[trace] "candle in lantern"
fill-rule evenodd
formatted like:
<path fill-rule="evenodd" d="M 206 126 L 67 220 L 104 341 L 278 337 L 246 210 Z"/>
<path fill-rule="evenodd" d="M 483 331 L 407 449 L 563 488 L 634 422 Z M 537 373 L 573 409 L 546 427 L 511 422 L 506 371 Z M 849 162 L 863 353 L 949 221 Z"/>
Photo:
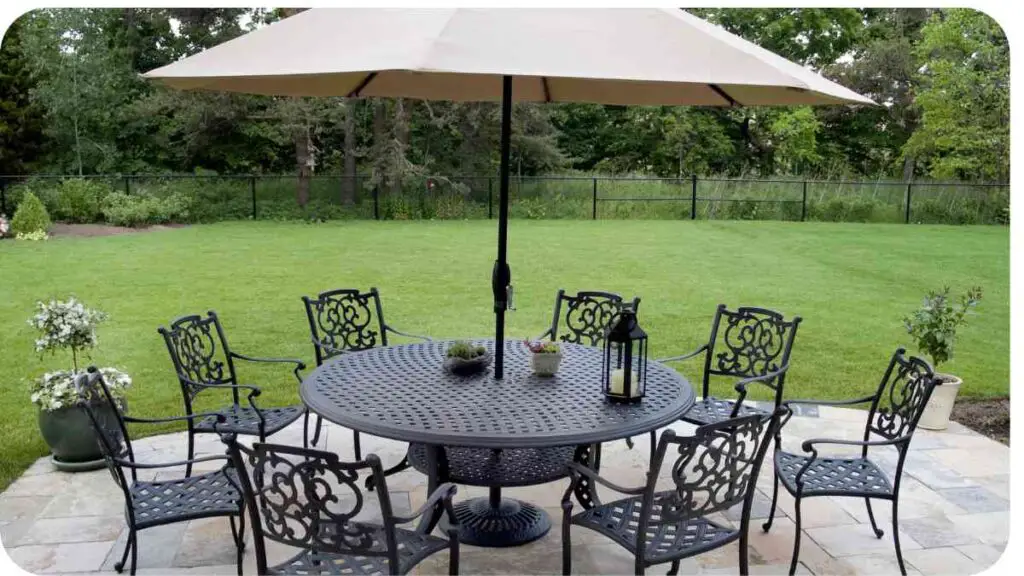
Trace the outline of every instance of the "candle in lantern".
<path fill-rule="evenodd" d="M 623 369 L 615 369 L 612 373 L 610 385 L 610 391 L 612 394 L 623 395 L 625 394 L 624 387 L 625 374 Z M 638 376 L 636 371 L 631 371 L 631 397 L 639 396 L 639 391 L 637 390 L 638 382 Z"/>

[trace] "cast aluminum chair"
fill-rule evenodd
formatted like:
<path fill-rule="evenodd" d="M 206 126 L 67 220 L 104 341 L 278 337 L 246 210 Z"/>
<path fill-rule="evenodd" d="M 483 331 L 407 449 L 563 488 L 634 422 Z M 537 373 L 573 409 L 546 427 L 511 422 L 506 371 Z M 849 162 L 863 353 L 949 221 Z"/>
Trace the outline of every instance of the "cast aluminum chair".
<path fill-rule="evenodd" d="M 404 333 L 393 328 L 385 322 L 380 295 L 376 287 L 372 287 L 368 292 L 361 292 L 357 289 L 338 289 L 322 292 L 314 298 L 302 296 L 308 319 L 316 363 L 318 367 L 327 360 L 342 353 L 365 350 L 380 346 L 388 346 L 388 334 L 392 334 L 427 341 L 428 337 Z M 353 431 L 354 453 L 357 460 L 362 458 L 359 431 Z M 317 414 L 312 444 L 317 444 L 321 432 L 322 420 Z"/>
<path fill-rule="evenodd" d="M 208 391 L 230 392 L 231 403 L 211 411 L 224 417 L 224 423 L 218 423 L 215 416 L 187 420 L 188 460 L 194 456 L 194 436 L 200 433 L 231 432 L 259 437 L 260 442 L 294 422 L 300 417 L 304 418 L 304 445 L 308 445 L 308 410 L 302 405 L 269 408 L 257 406 L 255 399 L 261 392 L 259 387 L 241 384 L 237 376 L 234 361 L 239 360 L 251 362 L 293 364 L 295 378 L 301 384 L 300 371 L 306 367 L 301 360 L 282 358 L 258 358 L 236 353 L 229 348 L 223 329 L 215 312 L 209 311 L 206 317 L 195 315 L 184 316 L 174 321 L 169 328 L 159 327 L 158 332 L 163 336 L 181 387 L 186 415 L 192 415 L 197 396 Z M 186 469 L 186 476 L 191 475 L 191 464 Z M 240 395 L 245 392 L 244 405 Z"/>
<path fill-rule="evenodd" d="M 916 427 L 935 386 L 939 383 L 931 367 L 918 357 L 905 357 L 905 350 L 901 348 L 894 353 L 875 393 L 867 397 L 844 401 L 819 401 L 801 400 L 787 401 L 785 405 L 850 405 L 869 403 L 863 440 L 817 438 L 802 442 L 802 455 L 779 450 L 774 455 L 776 495 L 780 479 L 786 489 L 795 499 L 795 541 L 789 574 L 794 574 L 798 562 L 801 536 L 801 500 L 808 497 L 829 496 L 864 498 L 873 531 L 878 539 L 885 533 L 877 527 L 871 505 L 872 498 L 892 501 L 892 533 L 898 562 L 902 573 L 906 574 L 899 538 L 898 523 L 898 509 L 900 485 L 904 463 Z M 869 457 L 869 448 L 878 448 L 892 446 L 897 452 L 897 464 L 893 480 Z M 861 457 L 842 456 L 834 457 L 820 457 L 817 448 L 822 445 L 861 446 Z M 765 532 L 770 530 L 776 504 L 774 495 L 768 520 L 763 526 Z"/>
<path fill-rule="evenodd" d="M 78 377 L 76 384 L 109 470 L 125 499 L 125 516 L 129 531 L 122 558 L 113 566 L 118 573 L 122 572 L 130 551 L 131 555 L 130 574 L 135 575 L 138 555 L 138 533 L 147 528 L 211 517 L 228 517 L 237 552 L 237 571 L 241 576 L 244 545 L 244 506 L 241 488 L 230 461 L 226 455 L 204 456 L 183 461 L 152 463 L 137 462 L 125 423 L 148 424 L 187 421 L 207 417 L 224 419 L 219 415 L 197 414 L 180 417 L 146 419 L 122 415 L 120 406 L 112 397 L 100 373 L 92 366 L 87 373 Z M 224 462 L 217 470 L 179 479 L 152 481 L 139 481 L 138 470 L 149 470 L 218 461 Z"/>
<path fill-rule="evenodd" d="M 758 473 L 768 447 L 778 428 L 785 409 L 781 408 L 770 415 L 754 414 L 699 426 L 693 436 L 679 437 L 670 429 L 663 433 L 657 447 L 653 468 L 648 472 L 645 486 L 625 487 L 614 484 L 578 462 L 571 465 L 572 482 L 562 499 L 563 574 L 571 573 L 571 527 L 579 526 L 601 533 L 630 552 L 635 557 L 635 574 L 643 574 L 646 569 L 657 564 L 672 563 L 667 574 L 677 574 L 681 560 L 739 541 L 739 573 L 748 574 L 748 529 Z M 573 516 L 571 496 L 578 485 L 585 479 L 629 496 L 604 504 L 598 503 Z M 742 513 L 739 528 L 708 518 L 714 512 L 722 512 L 742 503 Z M 659 490 L 657 485 L 661 470 L 667 459 L 671 466 L 670 483 L 667 490 Z"/>
<path fill-rule="evenodd" d="M 536 339 L 541 340 L 546 338 L 550 340 L 587 345 L 598 347 L 603 346 L 607 330 L 625 304 L 631 304 L 633 310 L 637 311 L 640 304 L 640 298 L 636 297 L 629 303 L 624 302 L 621 296 L 614 293 L 599 291 L 581 291 L 574 295 L 566 295 L 565 290 L 560 288 L 556 296 L 551 326 Z M 562 311 L 563 305 L 565 308 L 564 317 Z M 563 331 L 559 332 L 562 325 Z"/>
<path fill-rule="evenodd" d="M 224 434 L 223 439 L 236 469 L 250 515 L 258 574 L 405 574 L 424 559 L 445 549 L 449 550 L 449 574 L 457 574 L 459 558 L 458 525 L 453 510 L 452 499 L 457 489 L 453 484 L 443 484 L 432 493 L 420 509 L 408 516 L 394 515 L 381 462 L 375 455 L 368 455 L 365 460 L 349 463 L 340 461 L 337 455 L 331 452 L 255 442 L 251 449 L 237 443 L 235 434 Z M 441 507 L 452 523 L 447 532 L 448 540 L 417 530 L 399 527 L 421 518 Z M 382 523 L 358 520 L 368 498 L 360 490 L 359 475 L 366 470 L 374 480 Z M 272 566 L 268 564 L 266 544 L 267 540 L 298 549 L 287 560 Z"/>

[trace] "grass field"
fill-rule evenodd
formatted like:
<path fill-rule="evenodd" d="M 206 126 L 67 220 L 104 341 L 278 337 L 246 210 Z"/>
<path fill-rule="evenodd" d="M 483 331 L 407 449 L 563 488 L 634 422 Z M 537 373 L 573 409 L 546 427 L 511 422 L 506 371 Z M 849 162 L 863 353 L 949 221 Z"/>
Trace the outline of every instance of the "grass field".
<path fill-rule="evenodd" d="M 100 346 L 91 359 L 97 364 L 121 366 L 136 378 L 129 397 L 130 411 L 146 417 L 181 413 L 180 393 L 157 327 L 185 313 L 219 312 L 233 348 L 242 353 L 313 358 L 300 296 L 335 287 L 380 287 L 388 321 L 399 329 L 440 338 L 493 335 L 490 276 L 495 250 L 495 223 L 486 221 L 410 222 L 341 221 L 322 224 L 243 222 L 196 226 L 175 230 L 95 238 L 57 238 L 44 243 L 0 241 L 0 446 L 0 487 L 4 487 L 27 465 L 47 452 L 36 427 L 36 411 L 28 399 L 26 378 L 66 363 L 63 358 L 40 358 L 32 349 L 34 334 L 26 322 L 37 299 L 74 295 L 111 315 L 99 332 Z M 948 284 L 959 290 L 975 284 L 985 287 L 985 298 L 959 340 L 956 360 L 942 368 L 964 378 L 963 394 L 978 396 L 1007 395 L 1009 383 L 1009 228 L 765 222 L 613 221 L 517 221 L 510 226 L 510 255 L 518 309 L 507 316 L 510 338 L 536 336 L 548 325 L 555 290 L 603 289 L 642 296 L 641 322 L 649 334 L 654 357 L 691 350 L 705 340 L 716 304 L 757 305 L 803 316 L 787 387 L 787 397 L 854 397 L 873 389 L 893 349 L 909 343 L 900 323 L 903 315 L 917 306 L 926 290 Z M 286 369 L 279 372 L 242 372 L 244 380 L 265 385 L 264 405 L 297 401 L 296 386 Z M 688 376 L 697 377 L 697 365 L 681 367 Z"/>

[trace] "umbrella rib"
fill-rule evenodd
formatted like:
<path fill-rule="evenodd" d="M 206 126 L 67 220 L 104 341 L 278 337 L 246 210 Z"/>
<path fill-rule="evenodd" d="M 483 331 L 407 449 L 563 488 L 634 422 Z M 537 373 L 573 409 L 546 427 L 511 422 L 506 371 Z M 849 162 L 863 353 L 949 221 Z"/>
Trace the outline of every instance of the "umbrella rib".
<path fill-rule="evenodd" d="M 741 104 L 733 98 L 720 87 L 716 84 L 708 84 L 709 87 L 720 96 L 728 102 L 730 106 L 740 106 Z"/>
<path fill-rule="evenodd" d="M 370 72 L 360 83 L 355 89 L 348 94 L 348 97 L 359 97 L 361 93 L 377 76 L 377 72 Z"/>
<path fill-rule="evenodd" d="M 552 101 L 551 96 L 548 78 L 546 76 L 542 76 L 541 78 L 543 91 L 544 93 L 545 102 L 549 103 Z"/>

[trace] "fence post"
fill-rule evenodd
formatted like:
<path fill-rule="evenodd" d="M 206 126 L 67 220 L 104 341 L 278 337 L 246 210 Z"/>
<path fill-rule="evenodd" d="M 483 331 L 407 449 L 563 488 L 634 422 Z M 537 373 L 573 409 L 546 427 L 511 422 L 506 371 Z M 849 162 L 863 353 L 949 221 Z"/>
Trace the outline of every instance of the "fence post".
<path fill-rule="evenodd" d="M 125 193 L 126 195 L 130 195 L 130 181 L 131 177 L 129 175 L 125 175 L 124 178 L 124 187 Z"/>
<path fill-rule="evenodd" d="M 257 219 L 257 210 L 256 187 L 256 175 L 250 175 L 250 187 L 252 206 L 252 219 L 255 220 Z"/>
<path fill-rule="evenodd" d="M 595 220 L 597 219 L 597 214 L 598 184 L 597 177 L 593 178 L 592 197 L 592 219 Z"/>
<path fill-rule="evenodd" d="M 375 220 L 380 220 L 379 213 L 379 188 L 376 186 L 374 186 L 373 191 L 373 212 Z"/>
<path fill-rule="evenodd" d="M 906 191 L 905 200 L 905 223 L 908 224 L 910 223 L 911 213 L 911 206 L 912 182 L 908 182 Z"/>
<path fill-rule="evenodd" d="M 697 209 L 696 205 L 697 199 L 697 186 L 698 178 L 696 174 L 693 174 L 691 178 L 691 220 L 696 220 L 696 213 Z"/>
<path fill-rule="evenodd" d="M 493 181 L 492 177 L 487 177 L 488 185 L 488 219 L 493 219 Z"/>
<path fill-rule="evenodd" d="M 806 219 L 807 205 L 807 193 L 808 183 L 804 179 L 802 187 L 802 199 L 801 218 L 801 222 L 804 222 Z"/>

